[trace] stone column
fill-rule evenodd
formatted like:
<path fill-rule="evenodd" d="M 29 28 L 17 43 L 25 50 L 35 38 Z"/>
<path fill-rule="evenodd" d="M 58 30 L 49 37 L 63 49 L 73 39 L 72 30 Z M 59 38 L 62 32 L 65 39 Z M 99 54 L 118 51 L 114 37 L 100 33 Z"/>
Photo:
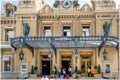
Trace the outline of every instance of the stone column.
<path fill-rule="evenodd" d="M 80 25 L 79 16 L 75 15 L 77 16 L 73 19 L 73 36 L 79 36 L 80 34 Z"/>
<path fill-rule="evenodd" d="M 53 33 L 54 31 L 53 36 L 61 36 L 60 33 L 60 23 L 59 16 L 56 16 L 55 21 L 54 19 L 53 30 L 54 30 Z"/>
<path fill-rule="evenodd" d="M 120 45 L 119 44 L 119 47 L 118 56 L 119 54 L 118 58 L 118 63 L 119 67 L 118 65 L 119 69 L 118 67 L 119 72 L 118 70 L 119 74 L 118 74 L 120 77 L 120 53 L 119 53 L 120 49 Z M 120 33 L 120 3 L 119 5 L 119 31 Z M 119 38 L 120 38 L 120 34 L 119 33 Z M 120 40 L 119 43 L 120 44 Z"/>

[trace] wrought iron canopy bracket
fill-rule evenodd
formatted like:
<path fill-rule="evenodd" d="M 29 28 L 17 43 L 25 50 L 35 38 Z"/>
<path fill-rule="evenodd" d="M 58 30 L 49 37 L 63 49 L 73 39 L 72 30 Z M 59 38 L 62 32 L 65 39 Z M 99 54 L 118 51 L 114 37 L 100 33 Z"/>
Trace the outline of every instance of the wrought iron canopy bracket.
<path fill-rule="evenodd" d="M 14 52 L 15 51 L 18 49 L 14 46 L 13 46 L 12 42 L 10 45 L 14 48 Z"/>

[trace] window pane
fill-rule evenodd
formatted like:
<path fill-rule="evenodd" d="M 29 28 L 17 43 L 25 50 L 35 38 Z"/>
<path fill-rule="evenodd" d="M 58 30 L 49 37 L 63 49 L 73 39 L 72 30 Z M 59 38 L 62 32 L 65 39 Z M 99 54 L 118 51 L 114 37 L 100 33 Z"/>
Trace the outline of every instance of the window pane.
<path fill-rule="evenodd" d="M 44 36 L 51 36 L 51 31 L 49 26 L 45 26 L 44 29 Z"/>
<path fill-rule="evenodd" d="M 82 36 L 90 36 L 89 27 L 90 26 L 83 26 L 82 32 Z"/>
<path fill-rule="evenodd" d="M 9 61 L 4 61 L 4 71 L 10 71 L 11 62 Z"/>
<path fill-rule="evenodd" d="M 70 30 L 70 26 L 63 26 L 63 36 L 71 36 Z"/>
<path fill-rule="evenodd" d="M 12 30 L 6 30 L 5 35 L 5 39 L 6 41 L 10 41 L 10 38 L 14 38 L 14 31 Z"/>

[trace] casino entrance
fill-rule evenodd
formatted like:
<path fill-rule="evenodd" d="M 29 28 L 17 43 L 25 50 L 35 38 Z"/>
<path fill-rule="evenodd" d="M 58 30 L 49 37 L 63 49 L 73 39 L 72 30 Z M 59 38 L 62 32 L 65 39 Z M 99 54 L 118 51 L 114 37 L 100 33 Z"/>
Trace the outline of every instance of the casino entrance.
<path fill-rule="evenodd" d="M 72 68 L 73 67 L 72 64 L 72 52 L 73 51 L 69 52 L 65 51 L 67 52 L 61 52 L 61 61 L 60 59 L 61 66 L 60 66 L 62 71 L 63 68 L 65 68 L 66 72 L 67 75 L 68 73 L 68 68 L 71 67 Z"/>
<path fill-rule="evenodd" d="M 42 53 L 41 52 L 40 59 L 40 66 L 39 64 L 41 74 L 44 75 L 50 75 L 50 72 L 52 68 L 52 57 L 50 60 L 48 57 L 47 51 L 46 54 Z"/>
<path fill-rule="evenodd" d="M 90 51 L 83 51 L 85 52 L 80 52 L 81 54 L 80 53 L 81 61 L 81 68 L 82 76 L 88 77 L 86 76 L 88 76 L 87 71 L 88 67 L 91 68 L 92 62 L 92 56 L 93 54 L 92 53 L 94 52 Z"/>

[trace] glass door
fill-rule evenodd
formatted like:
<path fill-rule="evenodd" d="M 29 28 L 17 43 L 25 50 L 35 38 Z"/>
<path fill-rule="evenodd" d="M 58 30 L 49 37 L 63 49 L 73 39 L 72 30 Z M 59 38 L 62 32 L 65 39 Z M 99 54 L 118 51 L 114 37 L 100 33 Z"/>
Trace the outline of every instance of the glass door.
<path fill-rule="evenodd" d="M 82 76 L 87 77 L 88 76 L 87 71 L 88 67 L 91 68 L 92 60 L 92 55 L 81 55 L 81 70 Z"/>

